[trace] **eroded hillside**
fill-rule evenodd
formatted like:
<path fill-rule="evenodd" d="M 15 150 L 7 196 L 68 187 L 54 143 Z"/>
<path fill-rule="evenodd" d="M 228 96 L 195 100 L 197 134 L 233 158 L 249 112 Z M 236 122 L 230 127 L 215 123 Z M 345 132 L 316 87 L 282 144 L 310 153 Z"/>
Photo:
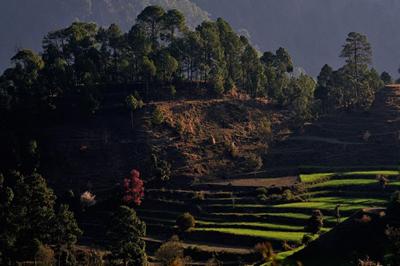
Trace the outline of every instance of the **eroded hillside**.
<path fill-rule="evenodd" d="M 217 177 L 227 178 L 240 173 L 257 171 L 263 167 L 263 157 L 268 151 L 269 144 L 273 141 L 273 137 L 287 132 L 288 118 L 284 111 L 275 109 L 267 101 L 233 98 L 225 98 L 225 99 L 167 102 L 158 103 L 152 106 L 151 110 L 158 108 L 164 116 L 164 123 L 159 126 L 154 126 L 147 122 L 147 129 L 149 133 L 150 145 L 157 154 L 172 165 L 173 176 L 194 177 L 200 177 L 206 180 Z M 147 117 L 151 120 L 151 113 Z"/>

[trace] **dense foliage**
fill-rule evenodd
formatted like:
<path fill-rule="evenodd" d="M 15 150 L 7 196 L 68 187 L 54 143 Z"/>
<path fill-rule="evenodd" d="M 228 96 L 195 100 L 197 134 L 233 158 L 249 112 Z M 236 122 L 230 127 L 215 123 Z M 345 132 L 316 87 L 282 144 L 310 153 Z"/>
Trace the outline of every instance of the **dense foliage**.
<path fill-rule="evenodd" d="M 159 5 L 166 9 L 179 9 L 187 18 L 188 24 L 192 27 L 196 26 L 204 20 L 208 19 L 208 14 L 190 0 L 80 0 L 42 0 L 39 2 L 20 0 L 7 0 L 0 2 L 0 15 L 3 19 L 0 28 L 0 34 L 2 37 L 0 55 L 0 71 L 3 71 L 8 65 L 8 60 L 15 51 L 15 47 L 31 47 L 36 51 L 40 51 L 40 40 L 48 31 L 62 28 L 68 25 L 73 21 L 94 22 L 102 26 L 107 26 L 113 23 L 117 23 L 124 30 L 129 30 L 131 26 L 135 23 L 136 17 L 147 5 Z"/>
<path fill-rule="evenodd" d="M 384 73 L 380 76 L 375 69 L 369 67 L 372 59 L 372 50 L 366 36 L 352 31 L 348 36 L 342 50 L 341 55 L 346 61 L 346 65 L 335 71 L 328 65 L 324 65 L 318 77 L 318 85 L 315 94 L 316 98 L 320 101 L 322 112 L 330 112 L 339 109 L 344 109 L 348 110 L 355 109 L 368 109 L 372 103 L 376 92 L 384 86 L 384 82 L 390 83 L 391 79 L 389 75 Z"/>
<path fill-rule="evenodd" d="M 16 171 L 12 173 L 2 176 L 0 182 L 0 193 L 1 197 L 0 208 L 0 262 L 3 266 L 17 261 L 34 259 L 33 258 L 41 245 L 51 245 L 55 246 L 58 252 L 66 248 L 70 249 L 82 232 L 78 227 L 73 214 L 66 205 L 59 206 L 57 212 L 55 202 L 56 198 L 52 190 L 48 188 L 45 179 L 36 173 L 25 176 Z"/>
<path fill-rule="evenodd" d="M 140 172 L 137 170 L 133 169 L 130 174 L 130 176 L 124 179 L 123 186 L 123 202 L 128 205 L 131 204 L 140 205 L 143 197 L 144 195 L 144 186 L 143 182 L 140 177 Z"/>
<path fill-rule="evenodd" d="M 112 257 L 117 265 L 122 261 L 124 265 L 147 265 L 147 260 L 145 252 L 145 241 L 141 238 L 145 236 L 146 228 L 144 223 L 137 216 L 135 211 L 130 208 L 122 205 L 114 214 L 111 220 L 107 234 L 110 243 L 109 247 L 112 253 Z"/>

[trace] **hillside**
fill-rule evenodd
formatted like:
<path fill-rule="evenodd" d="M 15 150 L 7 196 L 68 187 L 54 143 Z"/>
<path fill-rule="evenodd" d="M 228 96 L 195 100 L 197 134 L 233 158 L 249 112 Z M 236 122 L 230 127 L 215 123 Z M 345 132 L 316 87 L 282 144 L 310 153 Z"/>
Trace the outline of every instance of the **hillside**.
<path fill-rule="evenodd" d="M 339 66 L 342 62 L 338 57 L 340 51 L 339 49 L 348 32 L 354 31 L 366 34 L 371 42 L 374 50 L 374 57 L 373 64 L 380 71 L 390 71 L 395 75 L 399 66 L 396 59 L 400 56 L 398 47 L 400 42 L 398 31 L 400 3 L 395 0 L 384 0 L 380 1 L 372 0 L 328 0 L 324 1 L 314 0 L 287 0 L 283 1 L 265 0 L 253 0 L 249 1 L 235 0 L 194 0 L 199 6 L 209 12 L 213 18 L 223 17 L 237 29 L 246 29 L 249 33 L 253 42 L 263 51 L 268 50 L 275 50 L 281 46 L 287 48 L 293 56 L 295 62 L 313 76 L 317 76 L 322 66 L 327 63 L 335 67 Z"/>
<path fill-rule="evenodd" d="M 168 102 L 156 104 L 163 114 L 165 119 L 165 125 L 149 129 L 150 146 L 164 159 L 172 163 L 173 175 L 199 177 L 202 181 L 218 177 L 225 178 L 245 172 L 252 172 L 262 167 L 262 158 L 268 150 L 271 136 L 286 132 L 288 125 L 288 117 L 284 110 L 276 109 L 266 101 L 243 98 L 227 98 L 223 99 Z"/>
<path fill-rule="evenodd" d="M 148 104 L 135 114 L 133 131 L 131 125 L 130 115 L 123 106 L 124 94 L 111 92 L 105 95 L 104 110 L 92 118 L 60 120 L 50 128 L 41 129 L 38 133 L 40 142 L 44 144 L 42 150 L 43 166 L 47 175 L 57 177 L 57 180 L 50 180 L 56 187 L 61 184 L 63 188 L 68 184 L 83 191 L 89 181 L 97 189 L 111 186 L 120 181 L 122 177 L 134 167 L 146 169 L 151 153 L 171 164 L 173 180 L 189 182 L 199 178 L 203 181 L 224 178 L 245 172 L 251 172 L 262 167 L 262 156 L 267 152 L 270 141 L 265 134 L 279 134 L 287 131 L 287 117 L 284 110 L 277 109 L 267 102 L 237 97 L 230 97 L 219 99 L 202 99 L 163 101 Z M 165 121 L 160 125 L 153 125 L 151 121 L 156 107 L 162 111 Z M 262 119 L 269 122 L 263 129 L 259 123 Z M 83 152 L 80 147 L 86 147 Z"/>
<path fill-rule="evenodd" d="M 388 241 L 385 232 L 387 222 L 385 218 L 385 208 L 373 208 L 360 210 L 347 220 L 323 235 L 304 249 L 292 256 L 293 259 L 300 260 L 307 265 L 313 266 L 320 265 L 321 261 L 324 261 L 324 265 L 353 265 L 361 257 L 369 257 L 375 260 L 382 261 L 382 255 Z M 329 262 L 325 259 L 329 257 Z"/>
<path fill-rule="evenodd" d="M 352 168 L 390 168 L 398 163 L 400 155 L 398 138 L 400 97 L 397 89 L 385 88 L 379 94 L 370 114 L 345 113 L 337 117 L 328 117 L 311 124 L 307 124 L 303 130 L 290 130 L 288 116 L 285 110 L 275 108 L 268 102 L 232 96 L 221 99 L 201 99 L 165 101 L 151 103 L 135 114 L 133 131 L 129 114 L 123 107 L 124 94 L 106 93 L 104 105 L 106 109 L 92 118 L 61 120 L 56 124 L 39 132 L 42 149 L 44 166 L 47 176 L 56 176 L 59 180 L 54 184 L 70 184 L 75 188 L 84 189 L 88 182 L 100 189 L 114 184 L 134 167 L 144 167 L 149 161 L 151 153 L 171 164 L 172 176 L 185 183 L 195 180 L 206 181 L 227 179 L 256 171 L 275 175 L 296 174 L 300 171 L 322 171 L 339 167 Z M 151 121 L 156 106 L 163 113 L 164 123 L 154 126 Z M 370 135 L 367 141 L 363 138 L 367 131 Z M 86 147 L 85 151 L 81 151 L 82 146 Z M 264 121 L 268 121 L 267 125 L 263 125 Z"/>
<path fill-rule="evenodd" d="M 69 25 L 75 21 L 82 21 L 95 22 L 101 26 L 108 26 L 113 23 L 118 24 L 124 31 L 128 31 L 134 24 L 137 16 L 146 6 L 156 4 L 168 9 L 176 8 L 184 13 L 187 19 L 188 24 L 194 27 L 204 20 L 208 18 L 208 14 L 195 4 L 188 0 L 120 0 L 116 1 L 104 0 L 43 0 L 39 1 L 21 0 L 6 0 L 0 2 L 0 16 L 1 20 L 0 27 L 0 45 L 2 48 L 0 51 L 0 72 L 9 66 L 11 58 L 19 48 L 31 48 L 39 51 L 41 47 L 41 40 L 49 31 L 53 31 Z"/>
<path fill-rule="evenodd" d="M 398 164 L 400 157 L 400 152 L 399 133 L 400 123 L 399 119 L 400 113 L 400 90 L 396 87 L 387 87 L 379 92 L 373 105 L 368 113 L 364 113 L 350 112 L 322 118 L 318 121 L 305 125 L 304 129 L 300 130 L 294 134 L 286 137 L 284 140 L 272 146 L 266 158 L 266 167 L 284 167 L 288 168 L 295 167 L 314 168 L 323 167 L 354 166 L 366 167 L 373 166 L 389 166 Z"/>

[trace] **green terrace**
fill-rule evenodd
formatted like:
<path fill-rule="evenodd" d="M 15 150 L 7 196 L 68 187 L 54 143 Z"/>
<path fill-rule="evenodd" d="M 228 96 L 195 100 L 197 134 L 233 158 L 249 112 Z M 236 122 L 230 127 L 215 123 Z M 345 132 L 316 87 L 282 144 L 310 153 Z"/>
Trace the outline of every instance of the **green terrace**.
<path fill-rule="evenodd" d="M 304 228 L 313 211 L 319 209 L 324 216 L 324 226 L 321 232 L 327 232 L 338 223 L 334 214 L 336 206 L 340 204 L 341 223 L 360 209 L 385 206 L 393 190 L 400 188 L 400 182 L 395 179 L 400 173 L 396 170 L 373 170 L 369 171 L 351 171 L 339 173 L 326 173 L 304 174 L 300 175 L 299 182 L 305 185 L 305 194 L 300 194 L 305 201 L 283 202 L 279 203 L 261 202 L 257 199 L 257 188 L 241 190 L 229 191 L 229 184 L 225 190 L 223 186 L 202 191 L 197 186 L 195 190 L 153 190 L 148 194 L 145 203 L 145 208 L 139 208 L 138 213 L 149 226 L 148 232 L 150 237 L 168 229 L 171 234 L 177 231 L 176 218 L 185 211 L 192 213 L 196 220 L 196 227 L 185 234 L 183 239 L 195 243 L 218 245 L 229 249 L 240 244 L 247 247 L 251 251 L 256 243 L 270 241 L 278 251 L 280 251 L 282 242 L 295 243 L 299 244 L 306 233 Z M 384 190 L 375 176 L 383 175 L 388 177 L 389 183 Z M 282 259 L 292 254 L 294 250 L 279 253 L 278 258 Z M 193 211 L 193 206 L 197 206 L 197 211 Z"/>

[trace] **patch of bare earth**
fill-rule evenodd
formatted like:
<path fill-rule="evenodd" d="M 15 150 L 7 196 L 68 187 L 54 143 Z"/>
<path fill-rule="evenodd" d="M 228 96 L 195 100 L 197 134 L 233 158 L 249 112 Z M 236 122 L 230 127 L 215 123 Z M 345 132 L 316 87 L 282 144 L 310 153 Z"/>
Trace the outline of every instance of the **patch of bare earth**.
<path fill-rule="evenodd" d="M 187 176 L 200 177 L 204 181 L 209 181 L 225 176 L 258 170 L 262 165 L 263 156 L 267 153 L 270 142 L 264 127 L 261 125 L 261 121 L 267 121 L 271 125 L 270 129 L 272 134 L 277 136 L 287 131 L 287 116 L 284 111 L 275 109 L 267 100 L 239 98 L 224 98 L 222 99 L 187 101 L 161 102 L 154 104 L 153 108 L 157 107 L 163 114 L 165 121 L 163 125 L 156 127 L 149 126 L 147 130 L 150 135 L 150 144 L 162 159 L 169 161 L 172 165 L 173 175 L 178 176 Z"/>

